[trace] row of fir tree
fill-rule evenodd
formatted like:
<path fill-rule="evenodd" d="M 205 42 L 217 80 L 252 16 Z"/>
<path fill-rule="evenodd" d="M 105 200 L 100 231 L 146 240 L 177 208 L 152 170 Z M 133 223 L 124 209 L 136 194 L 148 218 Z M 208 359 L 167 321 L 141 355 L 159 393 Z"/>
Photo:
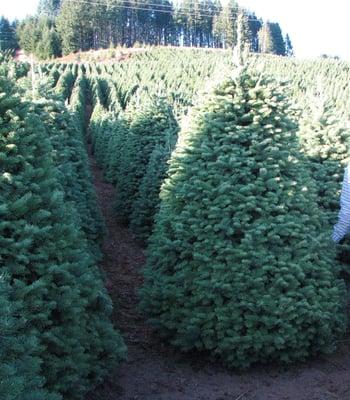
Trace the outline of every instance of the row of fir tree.
<path fill-rule="evenodd" d="M 8 61 L 2 56 L 0 67 L 0 156 L 1 164 L 0 187 L 0 308 L 0 398 L 6 400 L 45 400 L 82 399 L 87 392 L 102 382 L 108 372 L 125 358 L 126 348 L 120 335 L 113 327 L 111 321 L 112 304 L 104 285 L 104 276 L 96 264 L 101 257 L 100 246 L 104 232 L 104 225 L 92 184 L 85 147 L 84 130 L 85 119 L 84 105 L 86 82 L 78 78 L 72 88 L 69 109 L 64 104 L 64 95 L 52 90 L 43 78 L 33 87 L 31 78 L 27 78 L 28 68 Z"/>

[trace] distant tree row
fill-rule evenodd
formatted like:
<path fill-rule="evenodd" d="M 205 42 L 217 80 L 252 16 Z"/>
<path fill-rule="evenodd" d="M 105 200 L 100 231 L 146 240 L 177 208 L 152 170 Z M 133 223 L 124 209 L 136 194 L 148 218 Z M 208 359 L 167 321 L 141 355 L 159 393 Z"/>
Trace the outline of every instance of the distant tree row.
<path fill-rule="evenodd" d="M 18 46 L 16 31 L 17 22 L 10 23 L 10 21 L 4 17 L 0 17 L 0 51 L 4 51 L 14 49 L 16 49 Z"/>
<path fill-rule="evenodd" d="M 104 48 L 111 46 L 122 45 L 129 47 L 139 44 L 226 48 L 234 47 L 237 42 L 237 20 L 240 13 L 243 17 L 243 40 L 251 51 L 281 55 L 292 55 L 292 46 L 288 35 L 284 39 L 278 23 L 264 22 L 253 13 L 242 9 L 235 0 L 230 0 L 223 6 L 219 0 L 183 0 L 175 4 L 168 0 L 97 0 L 92 2 L 85 0 L 40 0 L 37 16 L 28 18 L 20 23 L 17 31 L 20 45 L 26 51 L 44 59 L 81 50 Z"/>
<path fill-rule="evenodd" d="M 54 20 L 46 17 L 41 17 L 39 18 L 29 18 L 18 25 L 17 31 L 20 45 L 27 53 L 31 53 L 42 59 L 47 59 L 61 55 L 61 39 L 56 29 Z"/>

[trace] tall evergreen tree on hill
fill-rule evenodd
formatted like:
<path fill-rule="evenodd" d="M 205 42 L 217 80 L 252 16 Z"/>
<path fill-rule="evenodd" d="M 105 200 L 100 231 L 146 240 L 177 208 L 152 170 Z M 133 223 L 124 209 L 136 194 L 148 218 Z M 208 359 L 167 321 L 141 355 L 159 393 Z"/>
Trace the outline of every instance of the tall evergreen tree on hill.
<path fill-rule="evenodd" d="M 10 23 L 10 21 L 6 18 L 2 16 L 0 18 L 0 51 L 11 50 L 15 50 L 18 46 L 16 35 L 16 32 L 15 25 Z"/>
<path fill-rule="evenodd" d="M 104 26 L 107 32 L 106 42 L 113 45 L 125 43 L 125 24 L 127 9 L 122 7 L 124 3 L 123 0 L 111 0 L 107 2 L 107 6 Z"/>
<path fill-rule="evenodd" d="M 274 54 L 284 56 L 286 55 L 286 50 L 285 43 L 283 38 L 281 29 L 279 23 L 275 22 L 277 23 L 270 23 L 272 36 L 273 38 Z"/>
<path fill-rule="evenodd" d="M 259 42 L 258 33 L 262 26 L 262 22 L 260 18 L 259 20 L 254 13 L 246 13 L 247 17 L 246 17 L 249 30 L 250 50 L 257 53 L 259 50 Z"/>
<path fill-rule="evenodd" d="M 258 33 L 259 41 L 259 49 L 261 53 L 266 53 L 278 55 L 282 55 L 282 56 L 286 55 L 286 48 L 285 44 L 279 24 L 277 23 L 266 22 L 262 27 Z"/>
<path fill-rule="evenodd" d="M 60 10 L 61 4 L 63 0 L 41 0 L 39 1 L 38 10 L 38 14 L 41 15 L 51 18 L 56 18 Z"/>
<path fill-rule="evenodd" d="M 63 0 L 60 11 L 56 21 L 58 31 L 60 35 L 62 43 L 62 50 L 65 55 L 80 50 L 84 51 L 93 48 L 94 41 L 93 40 L 93 30 L 91 24 L 93 18 L 94 6 L 90 6 L 87 2 L 82 3 L 69 0 Z"/>
<path fill-rule="evenodd" d="M 153 14 L 151 11 L 150 27 L 151 33 L 151 38 L 150 43 L 158 45 L 166 45 L 171 43 L 171 38 L 174 27 L 173 19 L 173 15 L 174 11 L 172 2 L 168 0 L 160 0 L 152 3 L 157 3 L 157 6 L 154 6 Z"/>
<path fill-rule="evenodd" d="M 23 21 L 18 25 L 17 32 L 21 48 L 24 49 L 27 54 L 33 54 L 40 59 L 47 59 L 59 56 L 61 52 L 61 48 L 60 41 L 61 39 L 56 31 L 54 21 L 46 17 L 29 17 Z"/>
<path fill-rule="evenodd" d="M 35 54 L 41 59 L 47 60 L 59 56 L 61 52 L 60 38 L 54 27 L 44 26 L 41 34 L 41 38 L 38 44 L 37 43 Z"/>
<path fill-rule="evenodd" d="M 214 34 L 218 39 L 220 41 L 223 48 L 231 48 L 235 46 L 237 42 L 237 34 L 236 36 L 237 22 L 238 10 L 239 10 L 237 2 L 234 0 L 229 0 L 223 7 L 219 15 L 215 18 L 214 29 Z"/>
<path fill-rule="evenodd" d="M 269 53 L 273 54 L 274 49 L 273 46 L 273 41 L 271 29 L 269 24 L 268 23 L 264 23 L 264 24 L 261 28 L 258 33 L 259 47 L 259 52 L 262 53 Z"/>
<path fill-rule="evenodd" d="M 293 46 L 290 38 L 289 34 L 286 34 L 285 41 L 285 46 L 286 52 L 285 50 L 286 56 L 293 56 L 294 54 Z"/>
<path fill-rule="evenodd" d="M 73 0 L 43 0 L 39 9 L 41 15 L 55 15 L 58 11 L 57 28 L 61 37 L 63 51 L 65 54 L 80 50 L 97 49 L 119 44 L 130 47 L 137 43 L 164 45 L 168 44 L 201 47 L 232 47 L 236 44 L 235 27 L 238 11 L 238 5 L 236 0 L 231 0 L 222 7 L 219 0 L 183 0 L 175 4 L 170 0 L 163 0 L 145 1 L 141 4 L 135 0 L 126 1 L 118 0 L 103 0 L 89 4 L 88 2 L 77 2 Z M 244 10 L 246 30 L 252 52 L 257 51 L 258 31 L 262 24 L 254 15 Z"/>

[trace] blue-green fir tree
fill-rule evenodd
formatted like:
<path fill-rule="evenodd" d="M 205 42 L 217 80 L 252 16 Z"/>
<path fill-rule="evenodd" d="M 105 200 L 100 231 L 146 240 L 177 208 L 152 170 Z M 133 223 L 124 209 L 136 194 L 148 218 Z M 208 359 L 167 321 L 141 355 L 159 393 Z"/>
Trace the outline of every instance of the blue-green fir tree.
<path fill-rule="evenodd" d="M 343 282 L 337 278 L 339 270 L 330 240 L 330 231 L 326 229 L 317 206 L 316 190 L 300 151 L 296 135 L 296 127 L 289 115 L 291 111 L 285 96 L 278 86 L 265 77 L 243 69 L 236 77 L 225 80 L 193 114 L 191 126 L 180 133 L 178 145 L 171 159 L 167 178 L 161 189 L 161 205 L 150 240 L 141 304 L 150 321 L 165 339 L 183 351 L 197 350 L 206 352 L 231 367 L 246 367 L 254 363 L 276 361 L 287 363 L 334 350 L 336 339 L 345 330 L 345 291 Z"/>
<path fill-rule="evenodd" d="M 42 120 L 27 103 L 12 94 L 15 84 L 0 76 L 0 157 L 1 161 L 0 196 L 1 211 L 0 246 L 1 273 L 6 273 L 11 284 L 10 301 L 21 306 L 16 310 L 26 319 L 21 333 L 26 337 L 33 338 L 37 344 L 35 355 L 39 361 L 33 363 L 33 373 L 38 367 L 38 383 L 42 382 L 49 395 L 61 395 L 65 399 L 81 399 L 88 390 L 99 384 L 112 366 L 124 357 L 125 347 L 119 334 L 114 330 L 110 321 L 112 305 L 102 281 L 101 275 L 88 249 L 88 244 L 76 218 L 77 212 L 72 202 L 65 202 L 65 190 L 60 178 L 60 171 L 56 163 L 54 146 Z"/>
<path fill-rule="evenodd" d="M 158 210 L 160 201 L 159 195 L 161 186 L 166 176 L 168 168 L 168 162 L 176 143 L 178 130 L 175 125 L 166 133 L 166 137 L 163 143 L 157 144 L 152 153 L 146 168 L 146 172 L 141 181 L 136 198 L 132 206 L 133 210 L 131 216 L 131 221 L 130 226 L 133 232 L 139 238 L 146 241 L 152 231 L 155 216 Z"/>
<path fill-rule="evenodd" d="M 140 184 L 146 172 L 146 169 L 152 153 L 156 145 L 165 142 L 167 135 L 169 129 L 177 130 L 177 122 L 170 106 L 162 99 L 156 100 L 150 99 L 142 103 L 138 112 L 134 117 L 130 125 L 130 129 L 123 147 L 120 163 L 120 176 L 117 181 L 118 183 L 118 189 L 115 207 L 117 218 L 125 222 L 129 222 L 130 216 L 133 210 L 133 204 L 137 197 Z"/>
<path fill-rule="evenodd" d="M 28 332 L 26 325 L 26 318 L 21 298 L 14 302 L 11 286 L 6 272 L 3 269 L 0 274 L 0 358 L 1 362 L 0 377 L 0 398 L 6 400 L 62 400 L 61 396 L 48 393 L 44 388 L 45 381 L 41 373 L 41 364 L 40 359 L 37 355 L 42 351 L 36 338 L 34 333 Z"/>

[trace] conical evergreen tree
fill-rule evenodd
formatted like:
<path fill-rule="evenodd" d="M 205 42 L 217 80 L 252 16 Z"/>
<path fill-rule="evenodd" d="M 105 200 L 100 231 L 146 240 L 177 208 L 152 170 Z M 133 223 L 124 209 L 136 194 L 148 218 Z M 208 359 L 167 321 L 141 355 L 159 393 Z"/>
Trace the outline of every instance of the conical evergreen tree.
<path fill-rule="evenodd" d="M 330 242 L 330 234 L 323 225 L 317 205 L 316 191 L 298 147 L 295 124 L 289 118 L 290 109 L 284 96 L 276 86 L 265 78 L 243 70 L 236 78 L 227 80 L 216 89 L 211 97 L 194 115 L 192 126 L 180 134 L 179 143 L 170 163 L 169 176 L 162 188 L 160 210 L 156 218 L 155 230 L 150 239 L 144 286 L 142 290 L 142 308 L 165 338 L 184 351 L 195 349 L 208 352 L 231 367 L 245 367 L 256 362 L 300 360 L 318 352 L 325 353 L 334 349 L 335 338 L 345 330 L 344 298 L 344 283 L 337 278 L 338 269 Z"/>
<path fill-rule="evenodd" d="M 170 129 L 176 129 L 177 123 L 170 107 L 163 99 L 154 101 L 150 101 L 146 104 L 141 105 L 141 109 L 131 123 L 129 133 L 126 137 L 126 142 L 123 148 L 123 153 L 120 162 L 120 170 L 121 174 L 118 180 L 118 186 L 117 197 L 115 207 L 118 218 L 129 223 L 129 218 L 132 211 L 132 206 L 137 197 L 138 189 L 144 175 L 151 155 L 156 145 L 162 143 L 166 140 L 166 132 Z"/>
<path fill-rule="evenodd" d="M 97 203 L 97 197 L 92 185 L 92 178 L 88 166 L 88 161 L 83 138 L 83 133 L 79 130 L 79 126 L 76 119 L 67 110 L 61 102 L 53 100 L 41 100 L 36 102 L 33 112 L 37 112 L 44 124 L 54 150 L 53 159 L 58 170 L 60 183 L 63 187 L 65 195 L 65 202 L 72 202 L 73 208 L 77 211 L 76 218 L 77 225 L 82 229 L 89 243 L 89 250 L 97 259 L 101 257 L 100 246 L 102 243 L 104 232 L 104 226 L 101 213 Z"/>
<path fill-rule="evenodd" d="M 63 74 L 60 77 L 55 88 L 56 93 L 62 96 L 63 99 L 66 100 L 70 98 L 74 84 L 75 80 L 76 79 L 68 67 Z"/>
<path fill-rule="evenodd" d="M 1 362 L 0 377 L 0 398 L 4 400 L 60 400 L 62 396 L 56 395 L 51 395 L 43 389 L 45 381 L 40 370 L 40 359 L 35 355 L 41 351 L 34 333 L 26 333 L 26 317 L 23 313 L 24 308 L 21 300 L 16 302 L 11 299 L 11 287 L 3 270 L 0 277 L 0 358 Z"/>
<path fill-rule="evenodd" d="M 121 162 L 123 151 L 124 145 L 127 140 L 126 135 L 128 135 L 128 123 L 123 116 L 114 121 L 113 130 L 113 134 L 109 142 L 108 147 L 107 162 L 106 175 L 106 179 L 110 182 L 119 185 L 118 180 L 121 176 Z"/>
<path fill-rule="evenodd" d="M 70 108 L 74 114 L 78 124 L 82 137 L 85 137 L 87 126 L 87 107 L 88 85 L 87 80 L 84 75 L 79 72 L 78 76 L 75 82 L 72 92 L 70 100 Z"/>
<path fill-rule="evenodd" d="M 18 46 L 16 35 L 15 27 L 11 25 L 10 21 L 6 18 L 4 16 L 0 16 L 0 51 L 3 51 L 10 50 L 12 53 Z"/>
<path fill-rule="evenodd" d="M 312 113 L 312 115 L 305 115 L 301 120 L 300 128 L 298 134 L 302 148 L 309 161 L 309 165 L 312 176 L 316 183 L 319 197 L 318 204 L 326 213 L 329 225 L 333 226 L 336 222 L 339 206 L 339 200 L 344 170 L 349 161 L 350 149 L 350 131 L 346 126 L 342 118 L 337 117 L 331 104 L 327 103 L 317 106 Z"/>
<path fill-rule="evenodd" d="M 117 117 L 113 112 L 104 112 L 98 121 L 96 121 L 92 135 L 92 148 L 97 162 L 104 172 L 107 168 L 109 160 L 109 150 L 110 152 L 109 144 L 112 139 L 114 135 L 114 127 L 116 123 Z"/>
<path fill-rule="evenodd" d="M 178 132 L 177 128 L 175 126 L 166 133 L 166 137 L 163 143 L 157 144 L 152 153 L 145 172 L 140 184 L 137 196 L 132 206 L 133 211 L 131 217 L 131 221 L 130 225 L 132 230 L 140 239 L 145 240 L 148 238 L 152 230 L 154 221 L 154 217 L 158 210 L 160 201 L 159 196 L 160 188 L 166 176 L 166 173 L 168 169 L 168 162 L 175 146 Z"/>
<path fill-rule="evenodd" d="M 27 319 L 22 334 L 28 338 L 33 336 L 39 345 L 36 355 L 40 361 L 40 372 L 49 393 L 60 394 L 66 399 L 81 399 L 86 392 L 100 382 L 111 367 L 123 357 L 125 348 L 121 338 L 114 330 L 109 320 L 112 306 L 102 282 L 101 275 L 88 251 L 88 246 L 79 226 L 76 226 L 76 211 L 71 203 L 65 203 L 65 193 L 60 181 L 60 174 L 56 165 L 51 141 L 39 118 L 30 109 L 26 103 L 11 95 L 7 80 L 0 78 L 0 136 L 1 178 L 0 202 L 1 206 L 0 243 L 1 270 L 8 274 L 11 285 L 11 302 L 21 301 L 23 308 L 20 313 Z"/>
<path fill-rule="evenodd" d="M 108 97 L 108 101 L 107 101 L 110 111 L 112 111 L 117 114 L 120 114 L 122 111 L 122 107 L 119 100 L 118 90 L 112 82 L 109 89 Z"/>
<path fill-rule="evenodd" d="M 290 56 L 290 57 L 294 56 L 294 51 L 293 47 L 289 34 L 286 34 L 285 38 L 285 42 L 286 56 Z"/>

